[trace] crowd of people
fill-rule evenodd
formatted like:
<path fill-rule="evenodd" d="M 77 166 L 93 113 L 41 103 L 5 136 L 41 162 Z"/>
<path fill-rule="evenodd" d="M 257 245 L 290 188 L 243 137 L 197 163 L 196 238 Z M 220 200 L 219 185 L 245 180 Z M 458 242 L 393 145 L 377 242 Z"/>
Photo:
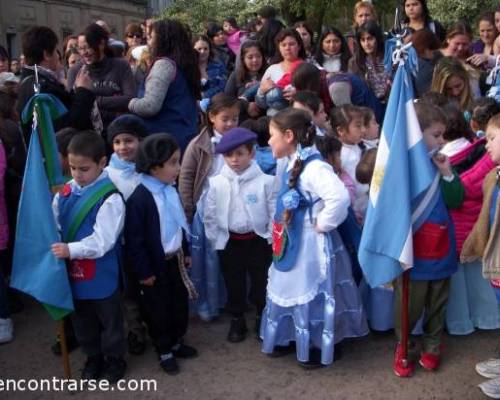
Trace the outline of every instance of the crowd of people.
<path fill-rule="evenodd" d="M 491 79 L 500 57 L 500 8 L 483 13 L 473 28 L 461 20 L 446 28 L 431 17 L 425 0 L 405 0 L 401 32 L 382 31 L 373 3 L 361 0 L 354 6 L 352 29 L 345 34 L 330 25 L 315 33 L 305 20 L 285 27 L 272 6 L 262 7 L 257 18 L 240 27 L 234 17 L 209 24 L 204 32 L 196 33 L 176 19 L 162 19 L 127 25 L 123 40 L 115 39 L 104 21 L 93 22 L 77 35 L 60 40 L 50 27 L 33 26 L 22 35 L 22 57 L 16 61 L 0 50 L 0 343 L 13 340 L 12 313 L 22 308 L 17 294 L 7 289 L 15 243 L 16 217 L 33 121 L 20 121 L 21 113 L 33 94 L 36 78 L 42 93 L 53 94 L 68 110 L 53 121 L 61 164 L 68 183 L 53 198 L 53 210 L 62 241 L 50 244 L 53 256 L 66 260 L 76 310 L 64 322 L 70 351 L 79 346 L 87 357 L 81 377 L 117 382 L 126 372 L 125 352 L 142 355 L 149 334 L 163 370 L 172 376 L 179 372 L 178 358 L 196 358 L 198 351 L 183 341 L 191 314 L 209 323 L 223 312 L 231 316 L 226 340 L 236 344 L 248 336 L 247 318 L 251 318 L 262 352 L 274 358 L 295 351 L 298 363 L 306 369 L 330 365 L 340 356 L 342 339 L 367 335 L 370 330 L 395 330 L 397 340 L 393 368 L 397 376 L 408 377 L 415 372 L 415 359 L 425 370 L 436 371 L 442 359 L 442 332 L 464 336 L 478 329 L 500 329 L 500 285 L 497 166 L 500 162 L 500 77 Z M 385 41 L 398 32 L 416 49 L 418 67 L 412 77 L 416 115 L 434 166 L 441 175 L 439 197 L 426 221 L 414 235 L 414 266 L 410 274 L 410 329 L 423 337 L 410 363 L 404 363 L 401 345 L 401 280 L 373 289 L 365 282 L 356 253 L 365 220 L 380 133 L 395 69 L 385 68 Z M 491 379 L 480 386 L 492 398 L 500 397 L 500 354 L 476 366 L 477 372 Z M 75 227 L 73 209 L 85 207 L 87 212 Z M 61 354 L 61 344 L 57 340 L 51 351 Z"/>

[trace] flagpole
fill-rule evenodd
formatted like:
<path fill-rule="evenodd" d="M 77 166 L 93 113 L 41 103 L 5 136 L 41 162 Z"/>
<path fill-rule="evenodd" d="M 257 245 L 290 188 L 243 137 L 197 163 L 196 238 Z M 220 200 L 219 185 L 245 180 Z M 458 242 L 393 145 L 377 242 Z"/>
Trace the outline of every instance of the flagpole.
<path fill-rule="evenodd" d="M 401 320 L 401 347 L 402 365 L 405 369 L 408 365 L 408 353 L 409 331 L 409 317 L 408 313 L 409 309 L 409 277 L 410 271 L 406 270 L 403 274 L 402 279 L 402 295 Z"/>
<path fill-rule="evenodd" d="M 410 270 L 406 269 L 403 273 L 402 278 L 402 282 L 401 315 L 400 314 L 401 322 L 401 360 L 403 368 L 407 368 L 409 363 L 408 357 L 409 333 L 409 280 Z M 400 11 L 399 7 L 396 7 L 395 14 L 393 32 L 394 30 L 394 35 L 397 39 L 399 48 L 403 47 L 403 40 Z"/>
<path fill-rule="evenodd" d="M 65 327 L 64 318 L 57 321 L 57 330 L 61 351 L 63 366 L 64 375 L 65 379 L 71 379 L 71 370 L 68 351 L 67 346 L 67 342 L 65 332 Z M 40 87 L 38 70 L 38 66 L 36 63 L 34 66 L 35 77 L 34 90 L 35 95 L 40 94 Z M 38 118 L 37 114 L 36 105 L 34 109 L 34 114 L 33 118 L 34 124 L 38 124 L 37 118 Z M 52 194 L 58 191 L 56 187 L 51 187 Z M 39 140 L 41 139 L 39 136 Z"/>

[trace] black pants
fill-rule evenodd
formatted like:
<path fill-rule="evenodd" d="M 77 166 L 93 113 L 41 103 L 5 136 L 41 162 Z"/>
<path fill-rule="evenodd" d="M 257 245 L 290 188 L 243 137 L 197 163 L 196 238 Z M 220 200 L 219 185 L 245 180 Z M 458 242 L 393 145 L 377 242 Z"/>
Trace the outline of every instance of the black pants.
<path fill-rule="evenodd" d="M 260 315 L 265 306 L 267 278 L 268 278 L 268 270 L 272 261 L 272 249 L 266 240 L 258 236 L 252 238 L 243 240 L 230 238 L 225 249 L 218 252 L 222 272 L 225 282 L 228 298 L 226 307 L 231 314 L 235 317 L 242 316 L 246 310 L 247 306 L 247 273 L 249 276 L 251 285 L 249 295 L 250 302 L 255 305 L 258 315 Z"/>
<path fill-rule="evenodd" d="M 81 346 L 83 352 L 88 356 L 93 356 L 101 354 L 105 356 L 118 357 L 123 357 L 125 349 L 124 326 L 120 293 L 118 289 L 112 295 L 104 299 L 92 300 L 74 300 L 75 311 L 71 317 L 76 337 Z"/>
<path fill-rule="evenodd" d="M 189 311 L 188 306 L 188 295 L 187 290 L 182 280 L 178 267 L 178 261 L 176 256 L 164 262 L 165 264 L 160 273 L 157 274 L 155 282 L 153 286 L 140 285 L 140 303 L 141 313 L 148 327 L 149 334 L 157 351 L 160 355 L 170 353 L 173 346 L 180 341 L 187 331 Z"/>

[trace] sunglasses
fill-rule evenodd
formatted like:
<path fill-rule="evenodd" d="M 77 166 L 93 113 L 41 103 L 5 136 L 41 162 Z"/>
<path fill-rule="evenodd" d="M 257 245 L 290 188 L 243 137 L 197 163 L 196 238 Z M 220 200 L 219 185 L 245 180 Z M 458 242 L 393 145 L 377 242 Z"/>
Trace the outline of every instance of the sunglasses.
<path fill-rule="evenodd" d="M 135 33 L 133 34 L 127 34 L 127 37 L 130 38 L 142 38 L 142 34 L 140 33 Z"/>

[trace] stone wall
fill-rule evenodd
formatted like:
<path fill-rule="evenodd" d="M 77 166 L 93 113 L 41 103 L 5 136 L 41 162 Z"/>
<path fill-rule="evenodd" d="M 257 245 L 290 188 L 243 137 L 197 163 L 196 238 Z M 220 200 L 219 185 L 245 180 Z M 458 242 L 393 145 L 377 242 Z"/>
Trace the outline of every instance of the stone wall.
<path fill-rule="evenodd" d="M 61 42 L 66 36 L 80 32 L 84 27 L 95 20 L 102 19 L 106 21 L 112 30 L 112 38 L 122 39 L 125 26 L 131 22 L 141 22 L 147 15 L 147 0 L 131 0 L 127 1 L 111 0 L 0 0 L 0 44 L 7 47 L 13 57 L 18 57 L 21 52 L 21 35 L 25 30 L 34 25 L 45 25 L 51 27 L 59 37 Z"/>

